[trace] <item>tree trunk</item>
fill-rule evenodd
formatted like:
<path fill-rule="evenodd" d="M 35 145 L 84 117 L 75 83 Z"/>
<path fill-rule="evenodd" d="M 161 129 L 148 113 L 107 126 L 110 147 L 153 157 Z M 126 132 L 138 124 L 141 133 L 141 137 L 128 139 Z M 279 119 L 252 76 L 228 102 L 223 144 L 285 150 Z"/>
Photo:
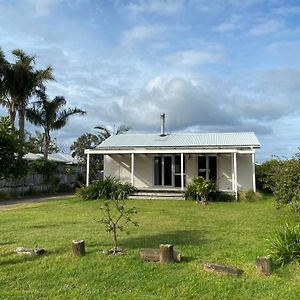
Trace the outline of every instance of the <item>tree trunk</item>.
<path fill-rule="evenodd" d="M 45 130 L 44 139 L 44 148 L 43 146 L 44 150 L 43 148 L 44 159 L 47 160 L 48 160 L 48 155 L 50 140 L 50 134 L 48 130 Z"/>
<path fill-rule="evenodd" d="M 23 106 L 18 109 L 19 119 L 19 137 L 22 144 L 24 144 L 25 140 L 25 107 Z"/>
<path fill-rule="evenodd" d="M 84 240 L 73 240 L 72 243 L 72 251 L 74 256 L 85 256 L 85 247 Z"/>
<path fill-rule="evenodd" d="M 114 240 L 114 246 L 115 244 L 114 250 L 114 254 L 116 251 L 118 246 L 117 243 L 117 228 L 116 224 L 113 224 L 113 228 Z"/>
<path fill-rule="evenodd" d="M 173 245 L 169 244 L 161 244 L 160 247 L 160 263 L 169 263 L 174 261 L 173 249 Z"/>
<path fill-rule="evenodd" d="M 8 103 L 8 109 L 9 119 L 13 126 L 14 128 L 15 126 L 15 122 L 16 112 L 15 107 L 13 101 L 12 101 Z"/>

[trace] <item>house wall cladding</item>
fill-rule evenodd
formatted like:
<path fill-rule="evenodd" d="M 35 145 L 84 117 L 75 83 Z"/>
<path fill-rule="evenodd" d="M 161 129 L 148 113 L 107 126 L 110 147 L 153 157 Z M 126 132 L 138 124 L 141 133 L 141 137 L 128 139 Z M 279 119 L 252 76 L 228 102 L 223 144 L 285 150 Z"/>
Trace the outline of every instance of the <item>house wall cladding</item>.
<path fill-rule="evenodd" d="M 105 172 L 104 176 L 111 176 L 116 178 L 123 182 L 131 182 L 131 159 L 130 155 L 104 155 L 104 168 Z M 154 155 L 140 155 L 135 155 L 134 185 L 138 188 L 152 187 L 154 184 Z M 232 159 L 231 154 L 217 154 L 217 186 L 219 190 L 226 191 L 232 191 Z M 248 154 L 237 154 L 237 184 L 239 190 L 247 190 L 253 188 L 252 163 L 252 157 Z M 198 176 L 198 163 L 197 159 L 198 155 L 194 154 L 186 155 L 186 183 L 188 184 L 192 183 L 192 179 Z"/>

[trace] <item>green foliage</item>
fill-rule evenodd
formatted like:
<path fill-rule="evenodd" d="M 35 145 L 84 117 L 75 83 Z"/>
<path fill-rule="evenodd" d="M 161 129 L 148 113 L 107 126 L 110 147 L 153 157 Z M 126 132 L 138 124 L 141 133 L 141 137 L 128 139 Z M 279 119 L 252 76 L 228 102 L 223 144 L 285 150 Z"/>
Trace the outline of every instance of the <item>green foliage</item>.
<path fill-rule="evenodd" d="M 282 161 L 275 157 L 265 162 L 260 165 L 257 165 L 255 170 L 256 180 L 256 185 L 258 190 L 265 192 L 273 192 L 275 185 L 276 181 L 276 177 L 275 175 L 280 169 L 282 162 Z"/>
<path fill-rule="evenodd" d="M 107 200 L 114 199 L 119 200 L 126 199 L 130 194 L 134 193 L 136 189 L 132 185 L 128 183 L 122 183 L 115 178 L 111 177 L 107 177 L 103 180 L 99 180 L 95 181 L 87 187 L 85 186 L 77 190 L 76 195 L 81 198 L 85 200 L 90 200 L 103 199 Z"/>
<path fill-rule="evenodd" d="M 275 197 L 278 207 L 284 205 L 289 205 L 293 212 L 297 213 L 299 215 L 300 211 L 299 206 L 300 208 L 300 156 L 297 152 L 292 159 L 287 159 L 283 160 L 277 159 L 273 159 L 266 162 L 257 168 L 257 172 L 258 184 L 263 190 L 268 191 L 272 191 Z"/>
<path fill-rule="evenodd" d="M 40 160 L 37 160 L 30 162 L 30 169 L 33 171 L 45 176 L 46 178 L 50 178 L 55 172 L 57 167 L 57 164 L 54 162 L 48 160 L 42 159 L 38 159 Z"/>
<path fill-rule="evenodd" d="M 262 199 L 262 197 L 261 193 L 257 192 L 255 192 L 252 190 L 247 190 L 245 191 L 238 191 L 238 200 L 241 201 L 254 201 Z"/>
<path fill-rule="evenodd" d="M 51 141 L 50 132 L 54 130 L 58 130 L 62 128 L 66 125 L 68 120 L 70 116 L 77 114 L 85 114 L 86 112 L 78 108 L 73 108 L 65 109 L 66 102 L 65 97 L 57 96 L 52 100 L 49 99 L 45 92 L 41 91 L 38 94 L 39 100 L 34 103 L 31 107 L 26 109 L 26 116 L 28 120 L 36 125 L 43 127 L 44 131 L 43 138 L 43 153 L 46 160 L 48 159 L 49 147 Z"/>
<path fill-rule="evenodd" d="M 72 154 L 73 157 L 77 157 L 80 164 L 85 168 L 86 166 L 86 161 L 87 157 L 84 153 L 85 148 L 86 149 L 93 149 L 97 146 L 103 141 L 102 138 L 96 135 L 89 133 L 85 133 L 79 137 L 73 143 L 70 147 L 70 150 L 73 151 Z M 95 179 L 98 172 L 99 171 L 103 169 L 103 155 L 90 155 L 90 177 L 91 179 Z"/>
<path fill-rule="evenodd" d="M 105 224 L 105 231 L 113 233 L 114 243 L 114 253 L 117 249 L 118 245 L 118 240 L 117 231 L 123 232 L 124 230 L 129 235 L 128 225 L 133 224 L 134 226 L 138 226 L 138 223 L 132 219 L 133 215 L 137 213 L 136 207 L 126 208 L 126 198 L 119 200 L 118 199 L 108 200 L 105 201 L 101 208 L 103 216 L 99 223 Z"/>
<path fill-rule="evenodd" d="M 300 262 L 300 230 L 299 225 L 294 226 L 286 224 L 282 229 L 275 233 L 273 237 L 268 240 L 270 245 L 268 250 L 270 255 L 271 255 L 274 262 L 278 265 L 282 266 L 286 264 L 291 262 L 296 261 Z"/>
<path fill-rule="evenodd" d="M 273 176 L 275 183 L 273 190 L 274 195 L 278 205 L 284 205 L 294 201 L 300 202 L 300 191 L 299 193 L 300 185 L 300 159 L 294 158 L 293 159 L 284 161 L 281 164 L 281 166 Z"/>
<path fill-rule="evenodd" d="M 212 193 L 216 191 L 216 187 L 214 182 L 213 182 L 209 180 L 202 179 L 204 178 L 200 176 L 195 178 L 194 178 L 192 184 L 188 185 L 185 191 L 185 199 L 200 201 L 207 201 Z"/>
<path fill-rule="evenodd" d="M 17 133 L 12 124 L 7 118 L 1 118 L 0 121 L 0 178 L 21 177 L 27 173 L 27 162 L 22 158 L 25 153 L 24 148 L 18 137 Z"/>
<path fill-rule="evenodd" d="M 214 192 L 213 192 L 210 197 L 210 200 L 214 202 L 231 202 L 236 200 L 234 195 L 232 194 L 227 193 L 218 191 Z"/>

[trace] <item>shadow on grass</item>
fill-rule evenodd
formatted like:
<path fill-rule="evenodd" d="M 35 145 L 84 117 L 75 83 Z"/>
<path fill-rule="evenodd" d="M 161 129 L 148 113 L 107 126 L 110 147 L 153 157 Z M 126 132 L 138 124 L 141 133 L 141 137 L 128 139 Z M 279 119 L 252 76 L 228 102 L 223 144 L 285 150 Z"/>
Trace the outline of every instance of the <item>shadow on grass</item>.
<path fill-rule="evenodd" d="M 38 256 L 40 255 L 17 255 L 17 254 L 12 257 L 8 259 L 5 259 L 5 261 L 1 261 L 0 259 L 0 266 L 9 265 L 15 265 L 21 263 L 38 260 L 42 258 L 43 256 L 44 255 Z"/>
<path fill-rule="evenodd" d="M 138 236 L 140 237 L 121 239 L 120 242 L 121 246 L 129 249 L 136 248 L 158 248 L 160 244 L 173 244 L 175 249 L 181 246 L 191 245 L 192 246 L 200 246 L 207 242 L 207 240 L 203 238 L 204 234 L 204 230 L 184 230 L 180 231 L 176 231 L 160 233 L 152 235 Z"/>

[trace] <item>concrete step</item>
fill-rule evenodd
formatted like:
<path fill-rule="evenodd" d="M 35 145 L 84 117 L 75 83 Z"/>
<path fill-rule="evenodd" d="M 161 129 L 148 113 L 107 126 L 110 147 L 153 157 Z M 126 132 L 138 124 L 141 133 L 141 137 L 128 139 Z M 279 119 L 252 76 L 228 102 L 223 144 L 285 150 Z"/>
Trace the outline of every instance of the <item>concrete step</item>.
<path fill-rule="evenodd" d="M 162 191 L 164 192 L 158 191 L 139 191 L 129 197 L 131 199 L 148 199 L 175 200 L 184 200 L 184 195 L 182 191 L 168 191 L 170 192 Z"/>
<path fill-rule="evenodd" d="M 133 195 L 129 196 L 129 199 L 136 200 L 184 200 L 184 197 L 174 196 L 165 196 L 167 195 L 161 196 L 152 196 L 148 195 L 144 196 L 136 195 Z"/>

